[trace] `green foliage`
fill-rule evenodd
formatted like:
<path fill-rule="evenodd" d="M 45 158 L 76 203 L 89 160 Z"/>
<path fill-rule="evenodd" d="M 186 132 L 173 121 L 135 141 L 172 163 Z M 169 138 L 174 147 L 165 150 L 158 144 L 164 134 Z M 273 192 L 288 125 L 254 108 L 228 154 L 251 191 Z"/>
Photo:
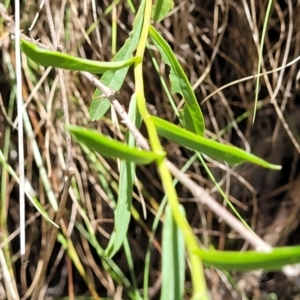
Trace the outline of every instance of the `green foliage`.
<path fill-rule="evenodd" d="M 131 215 L 132 192 L 135 176 L 135 165 L 134 163 L 123 160 L 121 164 L 118 197 L 117 205 L 114 212 L 115 214 L 115 218 L 114 229 L 111 235 L 109 243 L 105 252 L 105 255 L 112 257 L 119 250 L 122 245 L 127 233 Z M 136 105 L 136 100 L 133 96 L 129 108 L 129 117 L 135 124 L 139 128 L 141 121 L 140 117 L 136 119 L 136 116 L 139 116 Z M 135 143 L 134 136 L 130 133 L 128 133 L 126 139 L 129 146 L 133 147 Z"/>
<path fill-rule="evenodd" d="M 213 250 L 207 251 L 200 249 L 197 250 L 197 254 L 200 256 L 204 263 L 208 266 L 212 266 L 222 270 L 249 271 L 258 269 L 262 269 L 268 271 L 277 271 L 282 269 L 286 265 L 290 265 L 300 263 L 300 246 L 294 246 L 292 247 L 286 247 L 274 248 L 272 251 L 268 252 L 248 251 L 244 252 L 230 251 L 215 251 Z"/>
<path fill-rule="evenodd" d="M 181 94 L 185 101 L 185 106 L 183 112 L 183 122 L 186 129 L 203 136 L 205 127 L 204 123 L 204 119 L 196 98 L 193 90 L 190 83 L 187 78 L 174 53 L 168 44 L 158 32 L 153 28 L 155 27 L 150 26 L 149 33 L 155 45 L 159 51 L 165 63 L 171 66 L 170 79 L 172 86 L 172 92 Z"/>
<path fill-rule="evenodd" d="M 128 286 L 130 286 L 130 282 L 121 269 L 117 266 L 113 260 L 109 258 L 104 255 L 104 250 L 99 243 L 94 233 L 94 231 L 91 225 L 87 222 L 85 222 L 86 229 L 82 224 L 78 223 L 75 224 L 77 228 L 86 239 L 93 247 L 96 251 L 99 257 L 102 261 L 103 266 L 106 271 L 110 272 L 112 276 L 117 283 L 121 285 Z M 85 215 L 85 213 L 81 212 L 82 215 Z M 85 217 L 87 220 L 86 215 Z"/>
<path fill-rule="evenodd" d="M 134 63 L 141 60 L 141 58 L 137 57 L 122 61 L 112 62 L 102 62 L 75 57 L 62 52 L 49 50 L 45 48 L 40 47 L 23 39 L 21 43 L 22 50 L 26 55 L 28 57 L 36 63 L 47 67 L 51 66 L 52 67 L 61 68 L 74 71 L 86 71 L 92 73 L 101 74 L 108 71 L 114 71 L 128 67 Z"/>
<path fill-rule="evenodd" d="M 259 52 L 257 66 L 257 74 L 260 74 L 263 56 L 264 42 L 267 30 L 268 22 L 269 19 L 271 14 L 271 9 L 274 4 L 275 3 L 271 0 L 268 0 L 268 2 L 265 19 L 264 20 L 262 34 L 261 39 L 262 43 L 261 41 Z M 254 122 L 258 104 L 259 87 L 260 77 L 261 76 L 257 76 L 256 81 L 255 96 L 254 111 L 253 118 L 253 122 Z"/>
<path fill-rule="evenodd" d="M 133 24 L 133 28 L 128 39 L 127 39 L 122 47 L 114 57 L 113 61 L 120 61 L 130 59 L 132 56 L 133 51 L 135 51 L 137 45 L 139 40 L 142 27 L 143 17 L 143 8 L 144 4 L 142 2 L 137 13 Z M 96 89 L 93 98 L 91 106 L 89 112 L 92 121 L 97 120 L 101 118 L 106 112 L 110 106 L 110 101 L 106 98 L 99 98 L 102 94 L 100 90 Z M 104 74 L 101 79 L 101 82 L 112 89 L 118 91 L 121 87 L 126 77 L 129 68 L 125 68 L 114 72 L 111 71 Z"/>
<path fill-rule="evenodd" d="M 173 6 L 173 1 L 157 1 L 153 9 L 151 1 L 142 1 L 138 11 L 129 37 L 111 62 L 97 62 L 74 57 L 57 51 L 51 51 L 22 40 L 22 49 L 27 56 L 38 64 L 77 71 L 87 71 L 93 73 L 105 73 L 101 79 L 104 84 L 115 90 L 119 90 L 124 82 L 130 65 L 134 63 L 135 93 L 131 100 L 129 112 L 130 118 L 138 129 L 142 121 L 146 124 L 151 151 L 142 150 L 135 146 L 133 135 L 128 132 L 124 143 L 110 138 L 96 131 L 76 126 L 68 126 L 67 128 L 77 141 L 89 150 L 93 150 L 108 158 L 121 159 L 118 192 L 118 200 L 115 212 L 115 225 L 107 248 L 104 252 L 97 242 L 91 228 L 86 224 L 88 231 L 78 223 L 77 226 L 95 248 L 106 264 L 113 265 L 114 270 L 118 268 L 112 263 L 111 258 L 120 248 L 126 239 L 126 235 L 131 215 L 131 203 L 136 164 L 144 164 L 155 163 L 166 194 L 168 198 L 168 205 L 165 211 L 165 220 L 163 231 L 162 271 L 163 275 L 161 299 L 182 299 L 184 292 L 185 267 L 184 258 L 184 248 L 187 253 L 193 287 L 193 299 L 208 299 L 202 264 L 226 270 L 246 271 L 255 269 L 278 270 L 288 264 L 300 263 L 300 247 L 287 247 L 274 249 L 267 253 L 252 251 L 248 252 L 204 250 L 199 247 L 197 239 L 185 217 L 183 208 L 179 203 L 178 197 L 172 181 L 171 175 L 167 167 L 166 155 L 160 142 L 159 135 L 188 148 L 233 165 L 248 162 L 267 168 L 279 170 L 280 166 L 269 163 L 262 159 L 234 146 L 226 145 L 203 137 L 205 128 L 204 119 L 190 82 L 178 61 L 175 54 L 166 41 L 150 23 L 152 14 L 154 21 L 161 21 Z M 185 100 L 184 110 L 180 112 L 184 129 L 158 117 L 150 116 L 147 108 L 144 90 L 142 61 L 149 36 L 160 54 L 163 61 L 171 67 L 170 78 L 173 93 L 179 93 Z M 111 105 L 108 99 L 100 98 L 101 92 L 96 89 L 90 111 L 90 116 L 93 121 L 102 117 Z M 71 254 L 70 242 L 60 235 L 59 240 Z M 115 277 L 118 282 L 129 283 L 121 275 Z M 72 256 L 73 260 L 80 260 L 77 256 Z M 137 56 L 131 57 L 135 50 Z M 0 159 L 1 164 L 6 164 Z"/>
<path fill-rule="evenodd" d="M 75 138 L 78 141 L 84 144 L 89 148 L 94 150 L 105 157 L 112 158 L 119 158 L 129 162 L 133 162 L 137 164 L 148 164 L 158 159 L 162 159 L 165 155 L 165 152 L 157 153 L 142 150 L 138 148 L 128 146 L 120 142 L 107 137 L 94 130 L 90 130 L 83 127 L 75 126 L 68 126 L 67 128 Z"/>
<path fill-rule="evenodd" d="M 152 17 L 154 21 L 159 22 L 165 18 L 167 14 L 174 6 L 174 2 L 171 0 L 156 0 L 152 10 Z"/>
<path fill-rule="evenodd" d="M 153 122 L 154 122 L 159 134 L 164 137 L 176 142 L 181 145 L 199 152 L 219 160 L 224 161 L 232 165 L 241 163 L 248 162 L 259 165 L 263 167 L 277 170 L 281 169 L 281 166 L 271 164 L 260 158 L 254 155 L 236 147 L 230 145 L 226 145 L 203 137 L 195 134 L 160 118 L 153 116 L 151 118 Z"/>
<path fill-rule="evenodd" d="M 162 281 L 165 283 L 162 285 L 161 300 L 176 299 L 183 299 L 184 290 L 185 270 L 185 260 L 184 241 L 184 237 L 182 233 L 173 218 L 172 213 L 168 205 L 165 210 L 165 220 L 163 229 L 162 246 Z M 184 217 L 185 213 L 184 209 L 181 205 L 180 209 Z"/>

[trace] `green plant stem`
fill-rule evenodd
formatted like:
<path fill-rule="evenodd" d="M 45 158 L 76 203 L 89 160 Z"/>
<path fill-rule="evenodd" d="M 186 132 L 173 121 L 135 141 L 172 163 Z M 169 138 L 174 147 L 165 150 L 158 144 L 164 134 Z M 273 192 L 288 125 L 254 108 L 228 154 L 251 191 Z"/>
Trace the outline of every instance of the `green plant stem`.
<path fill-rule="evenodd" d="M 263 55 L 264 43 L 265 37 L 267 30 L 268 21 L 270 17 L 272 5 L 273 5 L 273 0 L 269 0 L 266 12 L 266 16 L 264 20 L 262 34 L 260 44 L 259 53 L 257 70 L 257 74 L 259 74 L 261 69 Z M 256 79 L 255 98 L 254 109 L 253 118 L 253 122 L 254 124 L 256 113 L 258 100 L 259 88 L 259 84 L 260 78 L 258 75 Z"/>
<path fill-rule="evenodd" d="M 150 261 L 151 251 L 150 251 L 152 243 L 154 239 L 155 233 L 157 229 L 159 222 L 164 210 L 168 199 L 167 195 L 165 195 L 162 200 L 155 216 L 155 219 L 152 226 L 151 233 L 149 240 L 149 244 L 148 245 L 145 259 L 144 280 L 144 285 L 143 283 L 144 289 L 144 300 L 148 300 L 148 285 L 149 277 Z M 181 170 L 184 174 L 195 160 L 198 154 L 194 154 L 188 161 Z M 173 182 L 174 188 L 179 181 L 176 177 L 173 181 Z"/>
<path fill-rule="evenodd" d="M 168 201 L 175 221 L 182 231 L 185 237 L 186 246 L 190 261 L 192 282 L 193 284 L 193 299 L 208 299 L 207 295 L 204 272 L 202 263 L 200 257 L 195 254 L 198 247 L 197 241 L 186 219 L 181 214 L 179 208 L 179 201 L 174 187 L 172 181 L 172 177 L 166 165 L 166 158 L 159 158 L 156 162 L 163 185 L 168 197 Z M 144 93 L 143 72 L 142 63 L 136 61 L 134 68 L 134 72 L 136 87 L 137 106 L 147 128 L 151 147 L 154 152 L 160 153 L 163 151 L 155 126 L 150 117 L 150 115 L 147 109 Z M 143 26 L 138 46 L 137 47 L 136 56 L 143 58 L 147 40 L 150 22 L 152 4 L 152 0 L 146 0 L 144 14 Z"/>

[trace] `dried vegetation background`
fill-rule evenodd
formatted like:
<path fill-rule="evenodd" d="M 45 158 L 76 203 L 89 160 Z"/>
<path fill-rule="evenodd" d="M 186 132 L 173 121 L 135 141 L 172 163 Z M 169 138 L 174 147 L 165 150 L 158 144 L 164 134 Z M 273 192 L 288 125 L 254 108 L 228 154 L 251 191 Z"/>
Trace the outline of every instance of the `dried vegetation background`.
<path fill-rule="evenodd" d="M 275 2 L 270 16 L 263 54 L 262 71 L 275 71 L 261 77 L 258 108 L 255 123 L 251 124 L 255 93 L 255 79 L 237 82 L 219 91 L 220 87 L 257 73 L 259 41 L 266 12 L 267 1 L 250 0 L 224 1 L 176 1 L 174 8 L 167 19 L 155 26 L 169 42 L 193 85 L 205 118 L 208 136 L 214 136 L 249 150 L 271 162 L 283 165 L 282 171 L 270 171 L 248 165 L 230 169 L 225 165 L 209 160 L 209 164 L 218 181 L 243 217 L 259 235 L 273 245 L 290 245 L 299 244 L 300 183 L 299 178 L 299 151 L 298 138 L 300 125 L 299 66 L 297 62 L 281 70 L 277 69 L 300 56 L 300 2 L 289 0 Z M 113 206 L 103 187 L 103 181 L 112 184 L 113 194 L 119 177 L 116 163 L 102 159 L 101 164 L 105 170 L 101 179 L 97 166 L 74 144 L 73 151 L 76 167 L 75 179 L 79 190 L 71 189 L 64 222 L 89 278 L 100 296 L 127 299 L 129 287 L 116 282 L 110 273 L 105 270 L 94 250 L 74 226 L 75 220 L 82 222 L 74 203 L 79 199 L 93 224 L 99 244 L 106 247 L 113 225 Z M 117 50 L 122 46 L 130 31 L 134 17 L 125 1 L 121 1 L 111 10 L 112 2 L 85 0 L 58 1 L 54 0 L 51 4 L 58 39 L 65 52 L 81 57 L 108 61 L 112 59 L 112 18 L 117 19 Z M 29 68 L 24 61 L 23 76 L 23 96 L 28 102 L 27 111 L 54 193 L 58 197 L 61 191 L 65 166 L 66 149 L 63 125 L 63 116 L 57 76 L 53 69 L 47 75 L 42 67 Z M 30 299 L 35 287 L 35 281 L 41 261 L 46 253 L 49 227 L 30 204 L 27 205 L 27 250 L 29 263 L 26 269 L 21 268 L 18 257 L 18 185 L 9 176 L 6 181 L 6 190 L 0 201 L 9 201 L 9 209 L 6 213 L 8 229 L 11 238 L 10 247 L 17 289 L 21 295 Z M 163 195 L 161 184 L 154 166 L 139 167 L 137 175 L 140 181 L 142 193 L 136 188 L 133 204 L 137 212 L 131 222 L 128 236 L 133 258 L 138 287 L 142 289 L 145 253 L 154 216 Z M 251 299 L 267 299 L 272 292 L 280 299 L 298 299 L 299 289 L 280 273 L 264 274 L 248 280 L 248 275 L 234 274 L 229 276 L 208 268 L 206 273 L 212 299 L 242 299 L 242 295 L 247 295 Z M 179 185 L 178 192 L 186 208 L 188 219 L 205 247 L 212 243 L 218 249 L 247 249 L 247 245 L 209 211 L 203 209 L 186 189 Z M 47 298 L 70 295 L 71 290 L 77 295 L 89 295 L 88 287 L 58 242 L 54 247 L 45 278 L 45 294 Z M 67 90 L 71 123 L 97 128 L 103 132 L 123 138 L 124 131 L 115 129 L 108 114 L 100 121 L 91 123 L 88 111 L 94 89 L 86 79 L 75 73 L 64 72 Z M 14 51 L 2 23 L 0 28 L 1 56 L 0 83 L 1 104 L 0 121 L 0 146 L 3 150 L 7 129 L 15 119 L 15 110 L 10 121 L 6 114 L 14 89 L 12 70 L 14 63 Z M 159 78 L 152 65 L 150 57 L 147 53 L 144 62 L 145 89 L 149 111 L 166 119 L 177 122 L 162 90 Z M 26 154 L 26 178 L 41 202 L 53 217 L 32 153 L 31 140 L 27 137 L 25 148 Z M 160 287 L 160 232 L 153 243 L 149 286 L 151 299 L 158 299 Z M 200 164 L 196 163 L 189 169 L 189 177 L 211 190 L 212 196 L 223 201 Z M 31 33 L 32 37 L 50 45 L 50 35 L 45 12 L 42 8 L 37 22 Z M 169 157 L 178 167 L 182 167 L 192 153 L 172 143 L 165 142 Z M 39 6 L 37 2 L 29 0 L 22 3 L 22 27 L 26 35 Z M 120 93 L 122 104 L 127 108 L 133 89 L 133 81 L 130 72 Z M 11 130 L 8 162 L 16 169 L 17 130 Z M 119 252 L 114 259 L 118 266 L 129 276 L 129 269 L 123 252 Z M 168 68 L 160 64 L 161 75 L 168 81 Z M 181 99 L 174 94 L 176 105 L 181 106 Z M 5 292 L 0 290 L 0 298 L 5 300 Z M 147 220 L 143 216 L 144 204 L 147 211 Z"/>

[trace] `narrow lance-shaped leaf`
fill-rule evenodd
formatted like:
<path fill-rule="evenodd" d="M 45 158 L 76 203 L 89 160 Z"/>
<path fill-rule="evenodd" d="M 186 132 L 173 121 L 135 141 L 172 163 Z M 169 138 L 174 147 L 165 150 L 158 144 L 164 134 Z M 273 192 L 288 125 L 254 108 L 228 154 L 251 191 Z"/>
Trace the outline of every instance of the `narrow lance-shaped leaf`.
<path fill-rule="evenodd" d="M 227 145 L 211 140 L 193 133 L 160 118 L 153 116 L 151 118 L 157 128 L 158 134 L 179 144 L 194 150 L 205 154 L 213 158 L 224 161 L 232 165 L 246 162 L 250 162 L 259 165 L 263 167 L 277 170 L 281 169 L 281 166 L 268 163 L 268 162 L 254 155 L 236 147 L 235 146 Z"/>
<path fill-rule="evenodd" d="M 90 60 L 76 57 L 57 51 L 51 50 L 44 48 L 38 46 L 25 40 L 21 40 L 21 47 L 25 55 L 35 62 L 43 66 L 61 68 L 74 71 L 86 71 L 92 73 L 99 74 L 103 73 L 107 71 L 115 71 L 124 68 L 126 68 L 131 65 L 135 62 L 142 59 L 137 57 L 129 59 L 123 61 L 113 62 L 102 62 L 94 60 Z"/>
<path fill-rule="evenodd" d="M 75 138 L 78 141 L 82 143 L 91 149 L 108 158 L 119 158 L 131 162 L 138 164 L 148 164 L 154 161 L 154 160 L 163 158 L 165 155 L 165 153 L 153 153 L 155 152 L 141 150 L 137 148 L 126 145 L 121 142 L 112 139 L 101 134 L 95 130 L 85 129 L 84 127 L 74 126 L 68 126 L 67 128 Z"/>
<path fill-rule="evenodd" d="M 122 161 L 120 171 L 120 175 L 118 195 L 118 199 L 116 207 L 114 211 L 115 216 L 114 219 L 114 229 L 112 233 L 110 238 L 109 243 L 105 251 L 106 256 L 113 257 L 120 248 L 123 243 L 125 237 L 127 233 L 131 215 L 132 192 L 135 175 L 135 164 L 131 162 L 126 161 Z M 141 118 L 136 118 L 136 116 L 139 116 L 137 109 L 135 95 L 133 95 L 130 104 L 128 113 L 131 120 L 139 128 L 141 122 Z M 129 146 L 134 146 L 135 142 L 133 135 L 127 130 L 127 135 L 126 139 Z"/>
<path fill-rule="evenodd" d="M 142 1 L 141 3 L 133 24 L 133 28 L 128 39 L 127 39 L 122 47 L 118 52 L 113 59 L 113 62 L 130 59 L 134 50 L 135 50 L 139 40 L 142 26 L 143 22 L 143 15 L 144 11 L 145 1 Z M 94 92 L 92 103 L 89 110 L 91 120 L 97 120 L 101 118 L 106 112 L 110 108 L 111 102 L 106 98 L 99 97 L 103 94 L 99 89 L 96 89 L 95 94 Z M 119 91 L 124 81 L 128 71 L 128 68 L 124 68 L 119 70 L 106 72 L 101 78 L 101 82 L 115 91 Z"/>
<path fill-rule="evenodd" d="M 191 85 L 187 78 L 185 73 L 182 68 L 177 59 L 171 48 L 161 35 L 156 31 L 154 27 L 150 26 L 149 31 L 151 37 L 155 45 L 159 51 L 162 57 L 163 61 L 171 67 L 170 78 L 173 92 L 181 94 L 185 101 L 185 106 L 183 111 L 183 115 L 184 119 L 183 122 L 186 129 L 198 134 L 202 136 L 204 132 L 205 125 L 203 116 L 198 103 Z"/>
<path fill-rule="evenodd" d="M 258 269 L 262 269 L 266 270 L 271 271 L 279 270 L 285 266 L 300 263 L 300 246 L 294 246 L 290 247 L 285 247 L 275 248 L 270 252 L 266 252 L 248 251 L 244 252 L 230 251 L 222 251 L 208 250 L 208 251 L 201 249 L 197 250 L 197 253 L 201 258 L 204 264 L 208 266 L 212 266 L 224 270 L 249 271 Z"/>
<path fill-rule="evenodd" d="M 173 217 L 171 210 L 168 205 L 165 210 L 165 220 L 163 228 L 162 247 L 162 282 L 163 282 L 161 294 L 161 300 L 168 300 L 170 299 L 179 300 L 183 299 L 184 286 L 185 270 L 185 244 L 184 237 L 180 229 L 177 225 Z M 181 215 L 185 215 L 184 207 L 180 206 Z"/>

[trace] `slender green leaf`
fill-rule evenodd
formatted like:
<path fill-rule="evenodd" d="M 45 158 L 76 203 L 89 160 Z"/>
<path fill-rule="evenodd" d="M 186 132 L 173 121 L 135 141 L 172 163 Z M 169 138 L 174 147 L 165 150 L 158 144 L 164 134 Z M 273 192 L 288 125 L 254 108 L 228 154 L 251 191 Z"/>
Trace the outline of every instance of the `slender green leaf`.
<path fill-rule="evenodd" d="M 208 266 L 212 266 L 221 269 L 226 270 L 247 271 L 259 269 L 262 269 L 270 271 L 280 270 L 283 266 L 290 265 L 300 263 L 300 246 L 293 246 L 291 247 L 285 247 L 275 248 L 269 253 L 264 252 L 248 251 L 244 252 L 230 251 L 218 251 L 212 250 L 206 251 L 202 249 L 198 249 L 197 253 L 201 258 L 204 264 Z"/>
<path fill-rule="evenodd" d="M 133 4 L 132 0 L 127 0 L 127 3 L 130 9 L 133 13 L 136 13 L 135 5 Z"/>
<path fill-rule="evenodd" d="M 76 227 L 88 242 L 93 246 L 96 251 L 99 258 L 101 259 L 103 267 L 112 277 L 118 284 L 129 287 L 130 286 L 130 282 L 126 277 L 125 275 L 119 267 L 112 259 L 107 257 L 104 255 L 104 251 L 96 237 L 94 230 L 90 224 L 89 222 L 85 222 L 84 227 L 82 223 L 83 222 L 77 222 L 76 220 L 75 225 Z M 130 297 L 131 299 L 134 297 Z"/>
<path fill-rule="evenodd" d="M 263 167 L 278 170 L 282 167 L 278 165 L 271 164 L 260 158 L 252 154 L 245 151 L 234 146 L 222 144 L 216 141 L 211 140 L 193 133 L 160 118 L 153 116 L 151 118 L 155 125 L 159 134 L 164 137 L 176 142 L 181 145 L 205 154 L 213 158 L 224 161 L 232 165 L 241 163 L 248 162 L 259 165 Z"/>
<path fill-rule="evenodd" d="M 165 220 L 163 229 L 162 244 L 162 285 L 161 300 L 177 299 L 179 300 L 183 299 L 184 288 L 185 272 L 185 244 L 184 237 L 180 229 L 177 225 L 173 218 L 171 210 L 168 205 L 165 210 Z M 183 206 L 179 206 L 183 216 L 185 213 Z"/>
<path fill-rule="evenodd" d="M 202 136 L 204 135 L 204 127 L 205 129 L 204 119 L 198 103 L 193 90 L 184 72 L 175 55 L 170 47 L 160 34 L 156 31 L 154 27 L 150 26 L 149 31 L 151 37 L 155 45 L 159 51 L 165 63 L 171 67 L 170 78 L 173 93 L 180 93 L 185 100 L 184 115 L 184 125 L 186 129 L 198 134 Z"/>
<path fill-rule="evenodd" d="M 135 164 L 131 162 L 126 161 L 122 161 L 120 175 L 118 197 L 117 205 L 115 211 L 115 219 L 114 229 L 111 235 L 109 243 L 105 251 L 106 256 L 113 257 L 120 248 L 122 244 L 127 233 L 131 215 L 132 192 L 135 175 Z M 135 125 L 139 127 L 142 119 L 134 120 L 137 115 L 136 99 L 134 95 L 130 103 L 129 112 L 129 116 L 132 121 L 136 123 Z M 128 145 L 130 146 L 134 146 L 135 142 L 133 135 L 128 133 L 127 137 Z"/>
<path fill-rule="evenodd" d="M 112 139 L 101 134 L 98 131 L 86 129 L 84 127 L 74 126 L 68 126 L 67 128 L 75 138 L 78 141 L 84 144 L 91 149 L 92 149 L 104 156 L 110 158 L 120 158 L 130 162 L 133 162 L 137 164 L 148 164 L 152 162 L 157 159 L 160 159 L 164 157 L 165 153 L 160 153 L 158 154 L 153 152 L 141 150 L 137 148 L 131 147 L 120 142 Z"/>
<path fill-rule="evenodd" d="M 115 71 L 123 68 L 127 68 L 131 65 L 137 61 L 142 59 L 137 57 L 121 61 L 107 62 L 102 62 L 75 57 L 58 51 L 55 51 L 40 47 L 35 44 L 29 42 L 25 40 L 21 40 L 21 46 L 22 50 L 30 59 L 39 64 L 47 67 L 49 66 L 54 67 L 61 68 L 74 71 L 86 71 L 91 73 L 100 74 L 109 71 Z"/>
<path fill-rule="evenodd" d="M 70 237 L 66 237 L 62 234 L 58 232 L 57 239 L 61 244 L 62 244 L 63 248 L 67 251 L 68 255 L 72 261 L 77 270 L 85 282 L 90 292 L 94 299 L 100 299 L 95 289 L 94 284 L 90 279 L 86 272 L 86 271 L 81 261 L 78 253 L 75 248 L 73 243 Z"/>
<path fill-rule="evenodd" d="M 174 3 L 173 0 L 156 0 L 156 2 L 154 6 L 153 7 L 152 13 L 152 17 L 154 21 L 159 22 L 164 19 L 170 10 L 174 7 Z"/>
<path fill-rule="evenodd" d="M 104 116 L 106 112 L 107 112 L 111 105 L 111 101 L 105 97 L 104 96 L 100 96 L 97 98 L 93 97 L 93 99 L 91 105 L 89 109 L 89 112 L 91 120 L 94 121 L 99 119 L 103 116 Z M 94 96 L 96 92 L 97 93 L 98 90 L 95 91 Z M 112 72 L 107 72 L 110 73 Z"/>
<path fill-rule="evenodd" d="M 128 39 L 127 39 L 122 47 L 114 57 L 113 62 L 116 62 L 122 60 L 130 59 L 138 43 L 140 36 L 143 20 L 143 15 L 144 11 L 145 1 L 142 1 L 136 16 L 133 24 L 133 28 Z M 91 120 L 97 120 L 101 118 L 106 112 L 109 108 L 111 104 L 107 98 L 100 98 L 102 92 L 98 89 L 94 92 L 92 103 L 89 111 Z M 128 68 L 124 68 L 114 72 L 110 71 L 105 73 L 101 78 L 101 82 L 115 91 L 119 91 L 124 81 L 128 71 Z"/>
<path fill-rule="evenodd" d="M 260 42 L 260 47 L 258 55 L 258 59 L 257 74 L 260 74 L 262 63 L 263 55 L 264 43 L 267 30 L 267 27 L 269 19 L 271 15 L 271 11 L 273 4 L 274 6 L 274 2 L 273 0 L 269 0 L 263 24 L 262 34 Z M 257 76 L 256 80 L 255 95 L 254 111 L 253 116 L 253 122 L 254 124 L 257 108 L 258 102 L 259 88 L 260 76 Z"/>

